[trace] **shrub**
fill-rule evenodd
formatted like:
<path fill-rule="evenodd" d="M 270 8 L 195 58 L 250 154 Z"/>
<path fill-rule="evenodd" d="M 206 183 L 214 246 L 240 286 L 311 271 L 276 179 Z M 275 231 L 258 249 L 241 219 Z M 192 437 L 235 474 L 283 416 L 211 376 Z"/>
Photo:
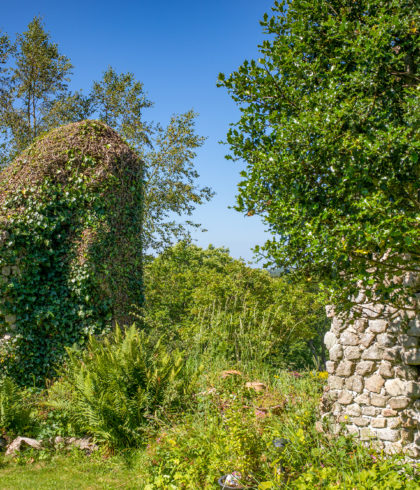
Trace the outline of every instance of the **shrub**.
<path fill-rule="evenodd" d="M 31 407 L 26 393 L 16 385 L 14 381 L 6 377 L 0 378 L 0 433 L 9 433 L 12 435 L 21 435 L 29 430 L 31 426 Z"/>
<path fill-rule="evenodd" d="M 145 426 L 161 415 L 167 415 L 184 404 L 194 385 L 195 374 L 188 366 L 182 355 L 176 351 L 170 352 L 164 347 L 162 338 L 155 344 L 133 325 L 124 334 L 117 325 L 116 332 L 102 342 L 91 336 L 86 351 L 80 352 L 68 350 L 69 358 L 61 373 L 61 378 L 49 391 L 49 406 L 67 412 L 75 427 L 81 432 L 90 434 L 114 447 L 126 447 L 137 446 L 142 442 Z"/>

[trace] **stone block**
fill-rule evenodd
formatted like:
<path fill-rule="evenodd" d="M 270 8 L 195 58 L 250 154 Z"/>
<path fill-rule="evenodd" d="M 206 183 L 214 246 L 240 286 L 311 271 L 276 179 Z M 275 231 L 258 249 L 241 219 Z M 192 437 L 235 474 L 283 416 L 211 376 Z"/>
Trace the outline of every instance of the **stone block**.
<path fill-rule="evenodd" d="M 359 340 L 358 336 L 354 333 L 353 333 L 346 331 L 341 335 L 340 339 L 340 343 L 345 346 L 355 346 L 359 345 Z"/>
<path fill-rule="evenodd" d="M 359 417 L 361 414 L 361 409 L 359 405 L 355 403 L 348 405 L 345 410 L 346 414 L 350 416 L 352 416 Z"/>
<path fill-rule="evenodd" d="M 389 418 L 387 422 L 387 427 L 391 429 L 396 429 L 401 427 L 401 418 L 399 417 L 391 417 L 393 418 Z"/>
<path fill-rule="evenodd" d="M 332 305 L 328 305 L 325 307 L 326 315 L 329 318 L 333 318 L 335 315 L 334 307 Z"/>
<path fill-rule="evenodd" d="M 385 360 L 396 362 L 399 362 L 401 359 L 401 346 L 397 345 L 391 348 L 384 348 L 383 357 L 384 361 Z"/>
<path fill-rule="evenodd" d="M 370 403 L 370 398 L 369 394 L 365 393 L 362 393 L 364 394 L 359 395 L 355 398 L 355 402 L 359 404 L 360 405 L 369 405 Z"/>
<path fill-rule="evenodd" d="M 409 443 L 413 442 L 414 438 L 414 431 L 409 429 L 401 429 L 400 434 L 401 440 L 403 444 L 405 443 Z"/>
<path fill-rule="evenodd" d="M 363 376 L 369 374 L 373 371 L 375 364 L 373 361 L 362 361 L 356 365 L 356 373 L 359 375 Z"/>
<path fill-rule="evenodd" d="M 358 427 L 352 425 L 348 425 L 346 428 L 346 430 L 349 434 L 357 437 L 359 435 L 359 431 Z"/>
<path fill-rule="evenodd" d="M 363 406 L 362 409 L 362 415 L 372 417 L 379 415 L 380 411 L 380 409 L 376 407 L 372 406 Z"/>
<path fill-rule="evenodd" d="M 388 380 L 385 383 L 385 389 L 387 393 L 391 396 L 395 397 L 397 396 L 404 395 L 406 390 L 406 383 L 402 380 L 398 378 L 394 379 Z"/>
<path fill-rule="evenodd" d="M 365 388 L 369 391 L 375 393 L 380 393 L 385 381 L 380 375 L 376 374 L 375 374 L 365 380 Z"/>
<path fill-rule="evenodd" d="M 406 335 L 407 334 L 404 334 L 400 336 L 400 341 L 404 349 L 417 348 L 419 344 L 419 337 Z"/>
<path fill-rule="evenodd" d="M 391 409 L 396 410 L 400 410 L 406 408 L 410 403 L 410 398 L 406 397 L 392 397 L 394 398 L 390 398 L 388 402 Z"/>
<path fill-rule="evenodd" d="M 405 389 L 405 395 L 411 398 L 416 399 L 420 398 L 420 382 L 410 381 L 409 380 L 406 384 Z"/>
<path fill-rule="evenodd" d="M 394 368 L 395 377 L 397 377 L 406 380 L 417 380 L 418 378 L 418 373 L 416 368 L 412 366 L 404 365 L 396 365 Z"/>
<path fill-rule="evenodd" d="M 336 365 L 336 363 L 331 361 L 327 361 L 326 364 L 326 371 L 330 374 L 334 374 Z"/>
<path fill-rule="evenodd" d="M 362 333 L 364 332 L 368 325 L 368 320 L 364 318 L 359 319 L 355 320 L 354 324 L 354 328 L 355 328 L 357 332 Z"/>
<path fill-rule="evenodd" d="M 360 359 L 361 355 L 361 352 L 359 347 L 355 346 L 349 346 L 351 347 L 346 347 L 344 350 L 344 358 L 350 360 L 355 360 Z"/>
<path fill-rule="evenodd" d="M 393 336 L 390 335 L 386 333 L 382 334 L 377 335 L 377 341 L 379 346 L 384 347 L 391 347 L 396 345 L 397 339 Z"/>
<path fill-rule="evenodd" d="M 375 337 L 375 335 L 374 334 L 370 332 L 365 332 L 360 338 L 360 344 L 366 348 L 370 346 Z"/>
<path fill-rule="evenodd" d="M 346 379 L 345 384 L 345 385 L 348 390 L 353 391 L 358 393 L 362 393 L 363 391 L 363 378 L 360 376 L 354 375 Z"/>
<path fill-rule="evenodd" d="M 343 360 L 338 364 L 338 366 L 336 372 L 337 376 L 346 376 L 344 377 L 351 376 L 351 375 L 353 371 L 354 365 L 351 361 Z"/>
<path fill-rule="evenodd" d="M 385 417 L 394 417 L 398 415 L 398 412 L 394 410 L 386 408 L 382 411 L 382 415 Z"/>
<path fill-rule="evenodd" d="M 376 436 L 375 432 L 372 431 L 372 429 L 365 427 L 367 428 L 362 428 L 360 431 L 360 439 L 363 441 L 367 441 L 377 437 Z"/>
<path fill-rule="evenodd" d="M 420 365 L 420 349 L 409 349 L 403 353 L 403 358 L 404 362 L 408 365 Z"/>
<path fill-rule="evenodd" d="M 327 349 L 329 350 L 336 344 L 338 339 L 337 338 L 335 334 L 330 331 L 329 331 L 325 334 L 324 339 L 324 343 Z"/>
<path fill-rule="evenodd" d="M 338 376 L 329 376 L 328 379 L 328 383 L 329 387 L 333 390 L 340 390 L 343 388 L 344 384 L 344 379 Z"/>
<path fill-rule="evenodd" d="M 392 378 L 394 374 L 394 370 L 391 363 L 388 361 L 384 361 L 380 363 L 379 371 L 378 371 L 381 376 L 385 378 Z"/>
<path fill-rule="evenodd" d="M 340 395 L 337 401 L 339 403 L 342 405 L 348 405 L 353 401 L 354 397 L 352 393 L 346 390 L 343 390 Z"/>
<path fill-rule="evenodd" d="M 379 429 L 377 431 L 376 430 L 377 436 L 380 440 L 394 442 L 398 441 L 401 437 L 400 431 L 396 430 L 388 429 Z"/>
<path fill-rule="evenodd" d="M 371 420 L 371 424 L 372 428 L 382 428 L 386 427 L 387 422 L 385 418 L 375 418 Z"/>
<path fill-rule="evenodd" d="M 408 326 L 407 335 L 416 337 L 420 337 L 420 319 L 416 317 L 416 318 L 411 319 L 408 324 Z"/>
<path fill-rule="evenodd" d="M 369 418 L 361 417 L 354 417 L 350 420 L 357 426 L 360 427 L 366 427 L 370 424 L 370 420 Z"/>
<path fill-rule="evenodd" d="M 375 333 L 381 333 L 385 332 L 388 326 L 388 321 L 381 319 L 375 319 L 369 321 L 369 330 Z"/>
<path fill-rule="evenodd" d="M 329 352 L 329 357 L 331 361 L 339 361 L 343 356 L 343 349 L 341 345 L 337 344 L 333 346 Z"/>
<path fill-rule="evenodd" d="M 365 350 L 362 354 L 362 359 L 365 360 L 381 361 L 384 357 L 384 349 L 381 348 L 375 344 L 372 345 L 372 346 Z"/>
<path fill-rule="evenodd" d="M 388 396 L 379 395 L 379 394 L 372 393 L 370 398 L 370 402 L 373 406 L 378 407 L 385 407 L 387 402 L 389 398 Z"/>

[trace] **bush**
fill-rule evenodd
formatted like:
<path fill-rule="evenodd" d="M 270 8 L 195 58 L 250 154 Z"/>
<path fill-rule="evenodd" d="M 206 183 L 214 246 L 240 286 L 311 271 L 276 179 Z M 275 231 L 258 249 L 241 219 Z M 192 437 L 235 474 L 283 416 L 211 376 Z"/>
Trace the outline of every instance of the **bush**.
<path fill-rule="evenodd" d="M 155 344 L 133 325 L 124 334 L 117 325 L 115 333 L 101 342 L 91 336 L 86 351 L 80 352 L 68 350 L 69 359 L 61 373 L 61 379 L 56 382 L 49 391 L 49 405 L 68 414 L 74 426 L 79 432 L 88 434 L 114 447 L 128 447 L 137 446 L 142 443 L 145 426 L 161 415 L 167 415 L 181 406 L 188 397 L 194 385 L 195 374 L 188 366 L 182 355 L 176 351 L 170 352 L 164 347 L 162 338 Z"/>
<path fill-rule="evenodd" d="M 31 406 L 26 392 L 19 388 L 14 381 L 9 378 L 5 377 L 0 379 L 0 433 L 6 433 L 12 435 L 21 435 L 31 430 Z"/>

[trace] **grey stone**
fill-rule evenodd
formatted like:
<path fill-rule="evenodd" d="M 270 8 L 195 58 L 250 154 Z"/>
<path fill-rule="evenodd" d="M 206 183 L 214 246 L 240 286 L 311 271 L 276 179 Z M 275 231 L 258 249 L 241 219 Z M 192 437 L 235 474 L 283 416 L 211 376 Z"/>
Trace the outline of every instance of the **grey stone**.
<path fill-rule="evenodd" d="M 362 319 L 358 319 L 354 322 L 354 326 L 356 330 L 360 333 L 364 332 L 368 325 L 368 320 L 363 318 Z"/>
<path fill-rule="evenodd" d="M 351 419 L 354 424 L 359 427 L 365 427 L 369 425 L 370 424 L 370 420 L 369 418 L 359 417 L 355 417 Z"/>
<path fill-rule="evenodd" d="M 377 333 L 382 333 L 386 331 L 388 324 L 389 323 L 385 320 L 381 319 L 377 319 L 373 320 L 369 320 L 369 328 L 372 332 Z"/>
<path fill-rule="evenodd" d="M 379 375 L 375 374 L 365 380 L 365 388 L 369 391 L 376 393 L 380 393 L 381 389 L 383 386 L 385 382 L 383 378 Z"/>
<path fill-rule="evenodd" d="M 405 395 L 411 398 L 416 399 L 420 398 L 420 382 L 410 381 L 409 380 L 406 384 Z"/>
<path fill-rule="evenodd" d="M 345 384 L 345 385 L 347 389 L 358 393 L 362 393 L 363 389 L 363 378 L 360 376 L 355 375 L 346 379 Z"/>
<path fill-rule="evenodd" d="M 329 356 L 330 360 L 335 361 L 339 361 L 343 356 L 343 350 L 341 345 L 337 344 L 333 346 L 329 352 Z"/>
<path fill-rule="evenodd" d="M 337 401 L 342 405 L 348 405 L 352 402 L 354 397 L 352 393 L 346 390 L 343 390 L 340 395 Z"/>
<path fill-rule="evenodd" d="M 369 348 L 362 353 L 362 359 L 365 360 L 376 360 L 378 361 L 383 359 L 384 351 L 384 350 L 380 348 L 375 344 Z"/>
<path fill-rule="evenodd" d="M 355 398 L 355 402 L 361 405 L 369 405 L 370 403 L 370 397 L 368 394 L 364 393 Z"/>
<path fill-rule="evenodd" d="M 394 417 L 398 415 L 398 412 L 394 410 L 385 408 L 382 412 L 382 415 L 385 417 Z"/>
<path fill-rule="evenodd" d="M 366 348 L 370 346 L 375 337 L 375 335 L 374 334 L 370 332 L 365 332 L 360 338 L 360 344 Z"/>
<path fill-rule="evenodd" d="M 361 361 L 363 362 L 359 362 L 356 366 L 356 373 L 363 376 L 372 372 L 375 365 L 374 362 L 370 361 Z"/>
<path fill-rule="evenodd" d="M 420 337 L 420 319 L 417 317 L 410 320 L 408 325 L 409 327 L 406 333 L 411 336 Z"/>
<path fill-rule="evenodd" d="M 420 349 L 409 349 L 403 353 L 403 357 L 404 361 L 407 365 L 420 365 Z"/>
<path fill-rule="evenodd" d="M 387 424 L 388 428 L 393 429 L 395 429 L 400 428 L 401 424 L 401 418 L 399 417 L 392 417 L 394 418 L 389 418 Z"/>
<path fill-rule="evenodd" d="M 394 397 L 390 399 L 389 400 L 389 404 L 390 408 L 394 410 L 398 410 L 406 408 L 409 404 L 411 400 L 407 397 Z"/>
<path fill-rule="evenodd" d="M 369 440 L 376 437 L 376 434 L 369 428 L 362 428 L 360 431 L 360 439 L 363 441 Z"/>
<path fill-rule="evenodd" d="M 344 384 L 344 379 L 338 376 L 329 376 L 328 379 L 328 384 L 331 390 L 339 390 L 343 388 Z"/>
<path fill-rule="evenodd" d="M 371 420 L 371 426 L 374 428 L 384 428 L 387 424 L 387 422 L 385 418 L 375 418 Z"/>
<path fill-rule="evenodd" d="M 347 331 L 342 334 L 340 338 L 340 342 L 342 345 L 349 346 L 357 346 L 359 343 L 359 339 L 357 335 L 353 333 Z"/>
<path fill-rule="evenodd" d="M 418 347 L 419 341 L 419 337 L 411 336 L 407 335 L 403 334 L 405 335 L 401 335 L 400 340 L 401 343 L 405 349 L 416 348 Z"/>
<path fill-rule="evenodd" d="M 392 365 L 389 361 L 382 361 L 379 368 L 379 371 L 378 371 L 381 376 L 385 378 L 392 378 L 394 374 L 394 371 Z"/>
<path fill-rule="evenodd" d="M 398 378 L 394 379 L 388 380 L 385 383 L 385 388 L 387 393 L 392 396 L 395 397 L 395 396 L 404 395 L 406 390 L 406 383 L 402 380 Z"/>
<path fill-rule="evenodd" d="M 349 360 L 355 360 L 360 359 L 361 355 L 360 348 L 356 346 L 352 346 L 350 347 L 346 347 L 344 350 L 344 357 Z"/>
<path fill-rule="evenodd" d="M 381 409 L 371 406 L 364 406 L 366 407 L 362 407 L 362 413 L 363 415 L 373 417 L 378 415 L 380 410 Z"/>
<path fill-rule="evenodd" d="M 414 367 L 406 365 L 398 365 L 394 367 L 395 376 L 402 379 L 407 380 L 417 380 L 418 376 L 417 369 Z"/>
<path fill-rule="evenodd" d="M 383 359 L 386 360 L 396 362 L 400 361 L 401 357 L 401 346 L 397 345 L 391 348 L 385 348 L 383 354 Z"/>
<path fill-rule="evenodd" d="M 353 363 L 349 361 L 343 360 L 338 365 L 336 373 L 339 376 L 349 376 L 352 374 L 354 365 Z"/>
<path fill-rule="evenodd" d="M 395 345 L 396 343 L 396 339 L 392 336 L 386 333 L 382 334 L 377 335 L 377 340 L 378 344 L 382 347 L 391 347 Z"/>
<path fill-rule="evenodd" d="M 334 374 L 336 365 L 336 363 L 331 361 L 327 361 L 326 364 L 326 371 L 330 374 Z"/>
<path fill-rule="evenodd" d="M 377 431 L 377 435 L 380 440 L 394 442 L 398 441 L 400 438 L 400 431 L 396 430 L 386 429 L 378 429 Z"/>
<path fill-rule="evenodd" d="M 25 447 L 30 447 L 38 450 L 42 449 L 41 442 L 31 438 L 22 437 L 18 437 L 12 441 L 9 445 L 6 451 L 5 455 L 14 455 L 19 452 Z"/>
<path fill-rule="evenodd" d="M 326 347 L 329 351 L 337 342 L 337 338 L 335 334 L 330 331 L 329 331 L 325 334 L 324 338 L 324 342 L 326 346 Z"/>
<path fill-rule="evenodd" d="M 350 416 L 355 416 L 357 417 L 361 415 L 361 409 L 359 405 L 355 403 L 351 404 L 346 407 L 346 414 Z"/>
<path fill-rule="evenodd" d="M 370 402 L 373 406 L 378 407 L 385 407 L 387 402 L 389 398 L 388 396 L 379 395 L 379 394 L 372 393 L 370 398 Z"/>

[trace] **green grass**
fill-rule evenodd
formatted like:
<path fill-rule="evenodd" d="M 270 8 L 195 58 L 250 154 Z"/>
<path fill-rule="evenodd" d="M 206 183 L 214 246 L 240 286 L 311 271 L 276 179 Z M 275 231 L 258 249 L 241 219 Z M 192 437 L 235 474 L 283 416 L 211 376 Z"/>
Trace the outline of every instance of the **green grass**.
<path fill-rule="evenodd" d="M 130 489 L 144 489 L 145 476 L 142 472 L 140 462 L 142 457 L 136 453 L 136 462 L 132 458 L 128 460 L 121 456 L 114 456 L 106 458 L 100 455 L 85 456 L 74 454 L 61 454 L 55 455 L 44 460 L 27 455 L 18 462 L 14 462 L 8 458 L 0 457 L 0 489 L 5 490 L 36 490 L 41 489 L 50 490 L 103 489 L 115 489 L 119 488 Z"/>

